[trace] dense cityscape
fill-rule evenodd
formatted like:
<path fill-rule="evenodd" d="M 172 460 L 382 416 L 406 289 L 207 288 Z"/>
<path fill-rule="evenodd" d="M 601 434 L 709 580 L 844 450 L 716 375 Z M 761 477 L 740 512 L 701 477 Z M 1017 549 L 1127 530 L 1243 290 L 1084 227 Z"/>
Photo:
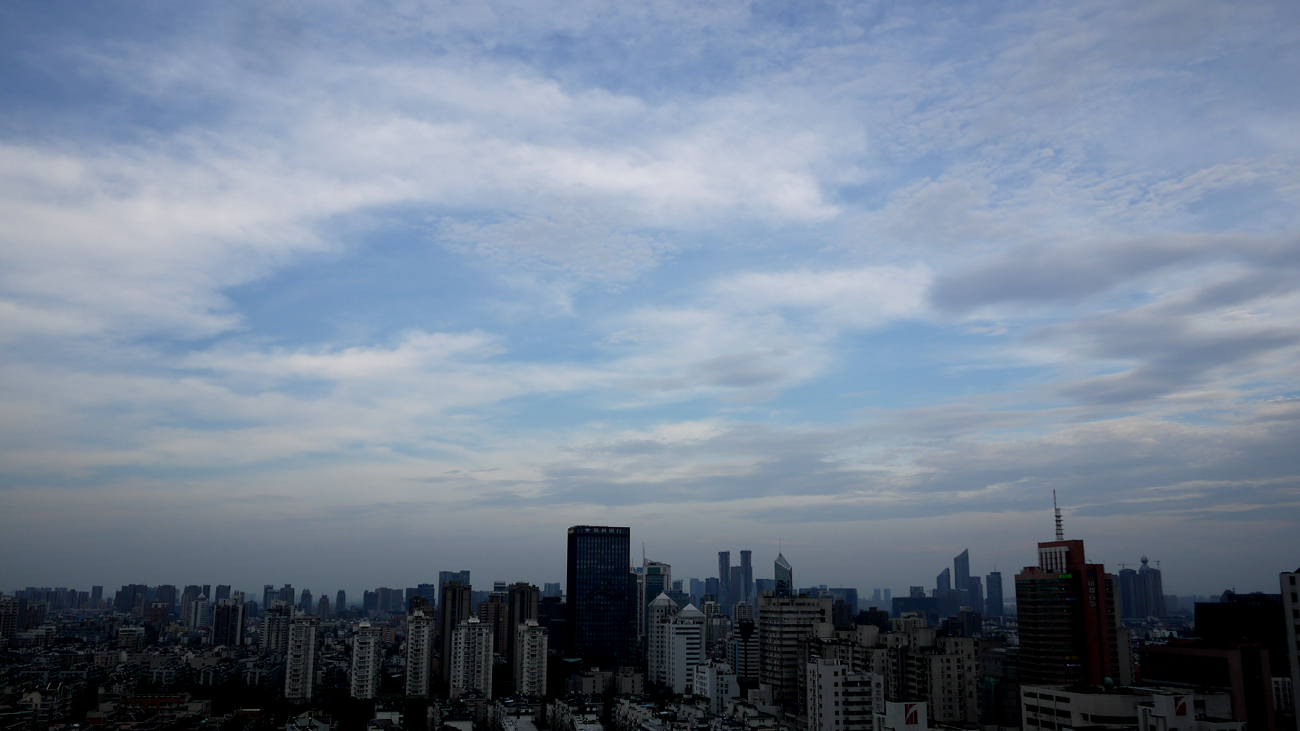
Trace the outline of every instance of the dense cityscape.
<path fill-rule="evenodd" d="M 198 728 L 409 731 L 923 731 L 927 729 L 1139 729 L 1143 731 L 1282 731 L 1295 728 L 1300 649 L 1299 571 L 1280 573 L 1278 591 L 1184 598 L 1164 594 L 1161 571 L 1146 559 L 1113 573 L 1087 559 L 1083 540 L 1066 540 L 1058 509 L 1055 540 L 1037 544 L 1038 562 L 1015 573 L 1010 593 L 998 571 L 972 576 L 970 551 L 964 549 L 932 582 L 896 595 L 890 588 L 799 587 L 794 565 L 778 552 L 769 578 L 756 576 L 752 550 L 718 552 L 718 576 L 674 579 L 671 566 L 645 557 L 633 562 L 629 527 L 575 526 L 568 529 L 565 583 L 492 582 L 492 589 L 476 589 L 469 571 L 439 571 L 436 583 L 364 591 L 360 598 L 266 584 L 258 594 L 224 585 L 126 585 L 115 591 L 28 587 L 0 597 L 0 731 L 85 728 L 179 731 Z"/>
<path fill-rule="evenodd" d="M 0 731 L 1300 731 L 1300 0 L 1151 0 L 367 0 L 206 2 L 7 0 L 0 17 Z"/>

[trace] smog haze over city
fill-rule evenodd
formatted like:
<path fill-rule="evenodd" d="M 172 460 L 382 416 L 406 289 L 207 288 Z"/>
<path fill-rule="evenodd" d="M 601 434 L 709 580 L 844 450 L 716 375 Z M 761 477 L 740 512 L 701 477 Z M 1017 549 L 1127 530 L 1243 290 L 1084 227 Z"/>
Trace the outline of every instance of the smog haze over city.
<path fill-rule="evenodd" d="M 1036 564 L 1035 542 L 1052 539 L 1054 490 L 1070 537 L 1088 540 L 1088 558 L 1109 566 L 1159 560 L 1170 595 L 1269 590 L 1300 561 L 1300 6 L 1294 2 L 696 3 L 664 2 L 5 3 L 0 9 L 0 529 L 0 588 L 209 582 L 249 589 L 288 582 L 320 592 L 433 582 L 439 570 L 471 569 L 476 581 L 563 582 L 568 525 L 630 526 L 632 551 L 672 565 L 675 578 L 713 576 L 718 550 L 753 549 L 756 577 L 770 578 L 778 547 L 792 563 L 796 586 L 927 587 L 963 548 L 975 575 Z"/>

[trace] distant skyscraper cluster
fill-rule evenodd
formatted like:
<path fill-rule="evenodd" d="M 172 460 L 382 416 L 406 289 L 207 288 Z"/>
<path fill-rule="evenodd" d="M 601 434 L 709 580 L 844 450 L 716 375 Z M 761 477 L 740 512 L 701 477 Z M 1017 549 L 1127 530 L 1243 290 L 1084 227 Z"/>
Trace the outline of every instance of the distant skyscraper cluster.
<path fill-rule="evenodd" d="M 1009 613 L 1000 571 L 972 574 L 972 552 L 963 549 L 935 577 L 932 590 L 919 584 L 896 596 L 890 589 L 796 584 L 796 569 L 780 549 L 769 558 L 771 575 L 755 577 L 752 550 L 717 552 L 717 577 L 675 579 L 672 566 L 643 554 L 632 563 L 630 527 L 581 525 L 568 528 L 565 583 L 490 582 L 490 589 L 475 591 L 469 570 L 439 571 L 437 582 L 363 591 L 360 604 L 350 604 L 342 589 L 332 596 L 267 583 L 257 598 L 226 585 L 124 585 L 116 594 L 31 587 L 0 598 L 0 643 L 36 663 L 63 638 L 85 637 L 97 668 L 149 666 L 151 687 L 232 682 L 273 690 L 296 707 L 319 707 L 332 692 L 375 703 L 393 695 L 433 705 L 435 717 L 452 701 L 477 709 L 507 693 L 515 698 L 493 709 L 502 731 L 517 731 L 499 715 L 542 698 L 554 699 L 547 712 L 562 731 L 594 731 L 595 718 L 612 714 L 630 731 L 658 730 L 633 699 L 599 713 L 581 698 L 656 692 L 682 698 L 718 718 L 773 718 L 773 731 L 803 723 L 808 731 L 917 731 L 925 727 L 1059 730 L 1088 725 L 1149 731 L 1237 731 L 1287 728 L 1294 720 L 1300 625 L 1297 573 L 1281 574 L 1281 595 L 1225 593 L 1214 601 L 1188 603 L 1196 612 L 1175 614 L 1158 570 L 1147 559 L 1114 575 L 1086 555 L 1083 540 L 1066 540 L 1058 509 L 1055 540 L 1038 543 L 1035 562 L 1014 574 L 1014 611 Z M 1180 718 L 1179 694 L 1214 723 L 1182 727 L 1165 721 Z M 1123 707 L 1123 723 L 1102 711 Z"/>

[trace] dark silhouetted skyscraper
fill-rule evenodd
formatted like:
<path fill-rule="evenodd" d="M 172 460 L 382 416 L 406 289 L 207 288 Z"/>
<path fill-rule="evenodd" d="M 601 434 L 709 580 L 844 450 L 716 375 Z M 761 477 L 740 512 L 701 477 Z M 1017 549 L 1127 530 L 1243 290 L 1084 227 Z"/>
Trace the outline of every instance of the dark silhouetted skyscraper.
<path fill-rule="evenodd" d="M 953 579 L 955 584 L 954 588 L 958 590 L 967 590 L 969 586 L 970 573 L 969 568 L 969 549 L 963 551 L 954 558 L 954 562 Z"/>
<path fill-rule="evenodd" d="M 568 618 L 568 647 L 571 654 L 581 657 L 588 665 L 613 666 L 632 660 L 636 632 L 634 576 L 630 571 L 630 528 L 605 526 L 574 526 L 568 529 L 566 598 Z"/>
<path fill-rule="evenodd" d="M 1001 572 L 993 571 L 986 576 L 986 589 L 985 616 L 992 617 L 1001 617 L 1004 613 L 1003 582 Z"/>
<path fill-rule="evenodd" d="M 238 649 L 243 643 L 243 630 L 244 608 L 243 603 L 229 598 L 225 598 L 217 602 L 214 612 L 214 618 L 212 630 L 212 645 L 217 646 L 224 646 Z"/>
<path fill-rule="evenodd" d="M 732 597 L 730 551 L 719 551 L 718 556 L 719 598 L 719 602 L 725 606 L 729 606 L 735 601 Z"/>
<path fill-rule="evenodd" d="M 453 634 L 460 623 L 472 617 L 471 611 L 472 587 L 453 580 L 442 585 L 439 611 L 440 653 L 440 675 L 445 680 L 449 680 L 452 667 L 452 656 Z"/>
<path fill-rule="evenodd" d="M 1125 568 L 1120 571 L 1118 577 L 1121 617 L 1128 618 L 1165 617 L 1166 613 L 1162 584 L 1161 570 L 1149 567 L 1147 556 L 1141 558 L 1141 569 L 1136 570 Z"/>
<path fill-rule="evenodd" d="M 949 591 L 951 588 L 951 574 L 950 569 L 946 568 L 936 576 L 936 588 L 941 591 Z"/>
<path fill-rule="evenodd" d="M 451 581 L 458 581 L 464 586 L 469 586 L 472 584 L 469 570 L 462 570 L 458 571 L 439 571 L 439 587 Z"/>
<path fill-rule="evenodd" d="M 519 648 L 519 626 L 528 621 L 537 621 L 539 617 L 540 592 L 537 586 L 521 582 L 508 586 L 508 628 L 506 661 L 512 677 L 514 677 L 515 663 Z"/>
<path fill-rule="evenodd" d="M 966 591 L 967 597 L 967 606 L 971 607 L 975 612 L 983 613 L 985 607 L 984 590 L 982 580 L 979 576 L 968 577 L 968 587 Z"/>
<path fill-rule="evenodd" d="M 740 550 L 740 556 L 742 575 L 742 594 L 740 601 L 753 603 L 754 599 L 753 586 L 752 550 Z"/>

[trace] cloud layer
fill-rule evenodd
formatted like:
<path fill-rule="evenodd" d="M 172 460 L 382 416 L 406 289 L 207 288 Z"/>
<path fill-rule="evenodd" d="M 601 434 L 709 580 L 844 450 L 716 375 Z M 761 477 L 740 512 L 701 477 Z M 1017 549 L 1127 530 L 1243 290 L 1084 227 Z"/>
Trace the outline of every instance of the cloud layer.
<path fill-rule="evenodd" d="M 63 18 L 55 8 L 5 8 L 0 174 L 0 510 L 23 519 L 0 539 L 10 554 L 51 531 L 77 525 L 67 546 L 5 569 L 0 585 L 181 580 L 176 572 L 203 571 L 252 585 L 276 578 L 193 551 L 126 570 L 113 556 L 141 554 L 145 533 L 103 529 L 122 518 L 160 527 L 162 540 L 205 546 L 235 543 L 279 557 L 268 570 L 319 586 L 373 584 L 366 562 L 407 541 L 437 562 L 393 564 L 391 586 L 464 561 L 484 578 L 560 580 L 562 527 L 583 521 L 629 524 L 684 575 L 708 575 L 710 551 L 785 542 L 809 582 L 904 588 L 965 547 L 1005 570 L 1032 561 L 1053 488 L 1069 505 L 1071 528 L 1111 563 L 1160 553 L 1172 591 L 1211 593 L 1231 584 L 1265 589 L 1297 526 L 1300 353 L 1300 133 L 1295 94 L 1297 9 L 1283 2 L 1233 8 L 1219 3 L 928 5 L 716 3 L 397 3 L 363 7 L 343 2 L 314 7 L 127 8 Z M 1205 538 L 1244 529 L 1259 540 L 1212 557 Z M 332 575 L 316 564 L 324 546 L 347 556 Z"/>

